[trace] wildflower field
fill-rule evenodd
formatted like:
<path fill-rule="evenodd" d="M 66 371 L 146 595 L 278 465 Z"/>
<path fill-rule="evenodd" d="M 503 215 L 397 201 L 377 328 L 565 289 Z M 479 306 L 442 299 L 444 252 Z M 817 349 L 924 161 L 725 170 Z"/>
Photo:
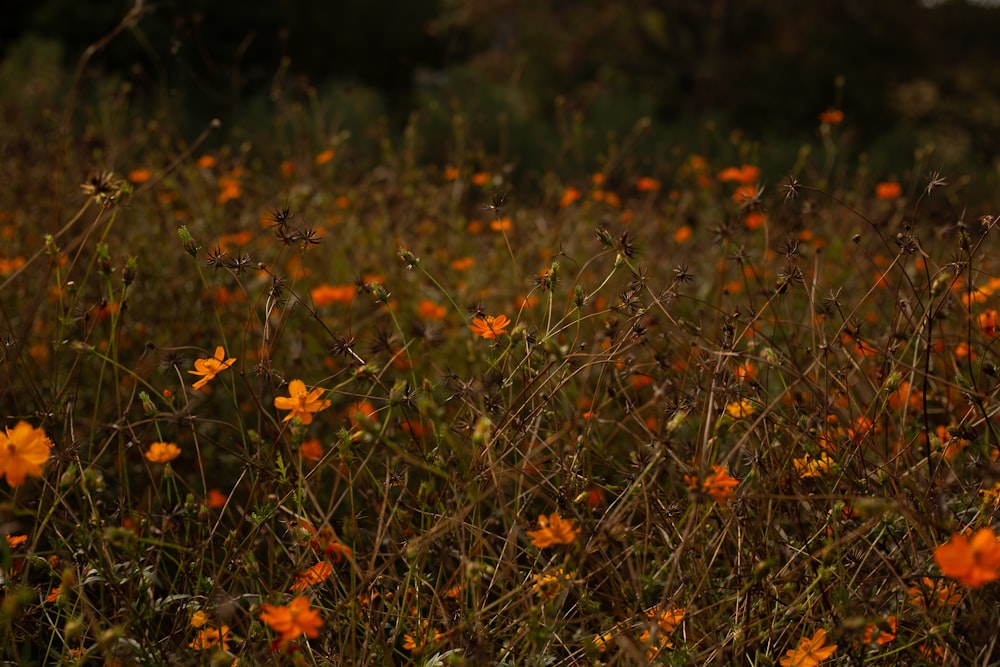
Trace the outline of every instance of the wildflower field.
<path fill-rule="evenodd" d="M 736 131 L 710 130 L 691 144 L 643 153 L 647 119 L 576 163 L 586 121 L 553 138 L 563 156 L 542 172 L 521 173 L 515 156 L 487 147 L 458 109 L 443 144 L 427 147 L 418 116 L 396 135 L 375 116 L 348 132 L 330 109 L 278 100 L 256 132 L 206 121 L 201 137 L 184 141 L 168 120 L 134 113 L 126 89 L 104 90 L 101 104 L 65 96 L 59 74 L 41 72 L 25 84 L 6 80 L 0 166 L 0 524 L 0 657 L 19 665 L 885 665 L 983 665 L 1000 663 L 1000 541 L 993 529 L 1000 500 L 996 225 L 1000 211 L 968 195 L 977 174 L 937 172 L 933 153 L 915 145 L 904 172 L 890 173 L 837 148 L 852 119 L 839 109 L 817 109 L 815 142 L 777 170 L 763 166 L 767 147 Z"/>

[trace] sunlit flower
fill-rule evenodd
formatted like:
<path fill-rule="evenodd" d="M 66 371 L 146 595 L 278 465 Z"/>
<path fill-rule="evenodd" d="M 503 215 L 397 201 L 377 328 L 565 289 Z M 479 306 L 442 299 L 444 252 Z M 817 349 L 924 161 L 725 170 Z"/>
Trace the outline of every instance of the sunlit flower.
<path fill-rule="evenodd" d="M 506 328 L 510 323 L 509 319 L 503 314 L 495 316 L 475 317 L 470 328 L 474 334 L 478 335 L 486 339 L 494 339 L 499 336 L 507 333 Z"/>
<path fill-rule="evenodd" d="M 901 185 L 897 182 L 881 182 L 875 185 L 875 194 L 878 199 L 889 201 L 895 200 L 901 196 L 902 192 Z"/>
<path fill-rule="evenodd" d="M 300 596 L 292 600 L 289 604 L 280 606 L 271 605 L 266 603 L 261 605 L 262 612 L 259 618 L 280 635 L 272 648 L 283 647 L 303 634 L 310 639 L 319 636 L 319 628 L 323 625 L 323 621 L 318 612 L 310 607 L 310 601 L 305 597 Z"/>
<path fill-rule="evenodd" d="M 564 571 L 560 566 L 547 572 L 532 574 L 532 578 L 531 591 L 547 601 L 559 594 L 564 588 L 568 584 L 572 581 L 572 576 Z"/>
<path fill-rule="evenodd" d="M 203 610 L 196 610 L 190 617 L 189 624 L 196 629 L 205 626 L 209 620 L 209 615 Z"/>
<path fill-rule="evenodd" d="M 579 528 L 574 528 L 572 520 L 563 520 L 558 513 L 552 513 L 547 517 L 541 514 L 538 520 L 539 529 L 534 531 L 527 531 L 528 536 L 531 537 L 533 546 L 543 548 L 558 544 L 571 544 L 576 538 L 579 532 Z"/>
<path fill-rule="evenodd" d="M 156 463 L 166 463 L 175 459 L 181 452 L 180 448 L 175 443 L 155 442 L 150 445 L 149 450 L 144 454 L 145 458 L 151 462 Z"/>
<path fill-rule="evenodd" d="M 282 421 L 288 421 L 298 416 L 303 424 L 308 425 L 313 421 L 313 414 L 328 408 L 331 404 L 330 399 L 320 399 L 325 390 L 318 387 L 308 392 L 305 385 L 300 379 L 290 381 L 288 388 L 289 392 L 289 397 L 275 397 L 274 405 L 277 409 L 290 411 Z"/>
<path fill-rule="evenodd" d="M 685 609 L 681 608 L 673 608 L 661 609 L 658 605 L 645 612 L 647 619 L 656 623 L 664 633 L 670 633 L 682 622 L 685 615 Z"/>
<path fill-rule="evenodd" d="M 962 533 L 953 535 L 947 543 L 937 546 L 934 551 L 933 557 L 943 575 L 957 580 L 961 583 L 972 588 L 976 588 L 1000 578 L 1000 542 L 992 529 L 987 527 L 976 531 L 971 538 Z"/>
<path fill-rule="evenodd" d="M 592 640 L 595 648 L 600 652 L 606 652 L 615 636 L 615 629 L 598 635 L 595 635 Z"/>
<path fill-rule="evenodd" d="M 837 644 L 826 645 L 826 633 L 822 628 L 817 630 L 811 638 L 803 638 L 795 649 L 790 649 L 786 652 L 786 656 L 780 659 L 781 667 L 814 667 L 834 653 L 837 648 Z"/>
<path fill-rule="evenodd" d="M 735 419 L 742 418 L 747 418 L 751 416 L 756 412 L 756 408 L 753 403 L 753 402 L 745 398 L 739 401 L 733 402 L 728 404 L 725 409 L 726 413 L 731 417 Z"/>
<path fill-rule="evenodd" d="M 309 586 L 321 583 L 327 579 L 333 572 L 333 566 L 328 562 L 323 560 L 297 575 L 296 580 L 290 589 L 294 592 L 302 592 Z"/>
<path fill-rule="evenodd" d="M 821 452 L 818 457 L 814 457 L 808 453 L 803 457 L 794 459 L 792 463 L 800 478 L 806 478 L 819 477 L 829 472 L 833 463 L 833 461 L 826 452 Z"/>
<path fill-rule="evenodd" d="M 41 428 L 36 428 L 21 420 L 13 428 L 7 427 L 4 433 L 0 433 L 0 475 L 5 476 L 8 484 L 12 487 L 22 484 L 27 476 L 41 476 L 44 465 L 49 457 L 52 443 Z"/>
<path fill-rule="evenodd" d="M 189 645 L 190 648 L 198 650 L 205 650 L 210 649 L 216 646 L 220 646 L 227 651 L 229 649 L 228 643 L 232 641 L 229 635 L 229 626 L 223 625 L 219 628 L 215 628 L 207 627 L 199 630 L 195 638 Z"/>
<path fill-rule="evenodd" d="M 218 373 L 231 367 L 236 360 L 235 358 L 225 359 L 225 352 L 223 346 L 217 346 L 214 357 L 194 360 L 195 370 L 187 371 L 191 374 L 202 377 L 193 384 L 193 390 L 199 390 L 210 381 L 215 378 Z"/>
<path fill-rule="evenodd" d="M 1000 507 L 1000 482 L 996 482 L 992 487 L 982 489 L 978 492 L 983 496 L 983 503 L 990 504 L 995 508 Z"/>

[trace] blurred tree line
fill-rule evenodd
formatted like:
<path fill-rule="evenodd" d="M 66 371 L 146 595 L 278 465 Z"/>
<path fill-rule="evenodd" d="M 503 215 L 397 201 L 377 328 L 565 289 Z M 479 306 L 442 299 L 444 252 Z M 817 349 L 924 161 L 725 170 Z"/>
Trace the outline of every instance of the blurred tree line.
<path fill-rule="evenodd" d="M 170 95 L 195 114 L 224 116 L 236 110 L 247 96 L 267 91 L 279 70 L 301 90 L 330 81 L 349 81 L 379 92 L 390 115 L 401 121 L 426 89 L 446 88 L 457 100 L 490 86 L 515 113 L 534 118 L 552 117 L 558 103 L 572 112 L 641 113 L 666 122 L 708 115 L 761 135 L 814 133 L 817 113 L 831 107 L 843 108 L 856 131 L 874 136 L 888 132 L 935 133 L 949 149 L 992 162 L 1000 152 L 1000 75 L 993 41 L 1000 32 L 1000 11 L 953 0 L 933 4 L 914 0 L 821 0 L 807 4 L 796 0 L 445 0 L 278 0 L 253 4 L 234 0 L 163 0 L 144 4 L 143 16 L 88 62 L 90 71 L 124 77 L 141 89 Z M 72 67 L 86 47 L 116 26 L 133 5 L 123 0 L 87 4 L 66 0 L 14 2 L 0 31 L 0 49 L 5 51 L 25 35 L 55 39 L 62 45 L 67 67 Z"/>

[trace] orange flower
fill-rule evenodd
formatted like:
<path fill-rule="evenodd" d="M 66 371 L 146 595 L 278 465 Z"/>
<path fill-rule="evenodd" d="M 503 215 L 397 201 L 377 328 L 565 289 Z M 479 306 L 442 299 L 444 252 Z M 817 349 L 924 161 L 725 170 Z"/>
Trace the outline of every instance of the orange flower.
<path fill-rule="evenodd" d="M 580 191 L 573 187 L 567 187 L 560 201 L 560 208 L 566 208 L 578 200 L 582 196 Z"/>
<path fill-rule="evenodd" d="M 327 149 L 315 156 L 314 162 L 318 167 L 329 162 L 333 160 L 335 156 L 335 151 L 332 149 Z"/>
<path fill-rule="evenodd" d="M 484 186 L 489 182 L 490 178 L 490 174 L 487 172 L 477 172 L 472 176 L 471 181 L 474 185 L 479 186 Z"/>
<path fill-rule="evenodd" d="M 922 577 L 920 584 L 912 586 L 908 590 L 910 604 L 918 608 L 923 609 L 945 606 L 956 606 L 962 599 L 961 593 L 956 590 L 956 584 L 933 579 L 929 577 Z"/>
<path fill-rule="evenodd" d="M 996 310 L 991 309 L 979 314 L 978 318 L 980 327 L 985 336 L 994 336 L 1000 333 L 1000 318 Z"/>
<path fill-rule="evenodd" d="M 242 173 L 242 168 L 235 168 L 229 175 L 220 177 L 218 181 L 220 189 L 217 199 L 217 204 L 224 204 L 231 200 L 238 199 L 242 193 L 238 180 Z"/>
<path fill-rule="evenodd" d="M 512 223 L 510 217 L 504 217 L 499 220 L 495 219 L 490 222 L 490 226 L 491 230 L 496 231 L 512 231 Z"/>
<path fill-rule="evenodd" d="M 447 310 L 444 306 L 437 303 L 429 299 L 422 299 L 416 308 L 420 317 L 426 320 L 441 320 L 445 317 Z"/>
<path fill-rule="evenodd" d="M 1000 578 L 1000 543 L 992 528 L 982 528 L 974 533 L 971 539 L 965 534 L 954 534 L 948 542 L 935 548 L 933 557 L 943 575 L 957 580 L 961 583 L 972 588 L 976 588 Z"/>
<path fill-rule="evenodd" d="M 181 452 L 180 448 L 175 443 L 155 442 L 150 445 L 149 449 L 144 455 L 150 462 L 157 463 L 167 463 L 178 457 Z"/>
<path fill-rule="evenodd" d="M 12 536 L 8 534 L 4 536 L 9 548 L 12 549 L 27 541 L 27 535 L 18 535 Z"/>
<path fill-rule="evenodd" d="M 874 643 L 880 646 L 895 640 L 897 628 L 897 620 L 896 616 L 890 616 L 885 622 L 885 626 L 881 627 L 875 624 L 866 626 L 863 639 L 863 643 L 868 644 Z M 886 625 L 888 629 L 884 629 Z"/>
<path fill-rule="evenodd" d="M 658 605 L 645 612 L 646 617 L 657 624 L 664 633 L 670 633 L 681 623 L 685 615 L 685 609 L 681 608 L 675 608 L 661 609 Z"/>
<path fill-rule="evenodd" d="M 215 377 L 220 372 L 231 367 L 236 360 L 235 358 L 225 359 L 225 352 L 223 346 L 217 346 L 214 358 L 198 359 L 194 361 L 195 370 L 187 371 L 191 374 L 203 377 L 193 384 L 193 390 L 199 390 Z"/>
<path fill-rule="evenodd" d="M 432 628 L 428 629 L 426 621 L 420 625 L 419 631 L 412 634 L 404 634 L 402 649 L 412 651 L 423 648 L 426 644 L 433 643 L 437 637 L 437 632 Z"/>
<path fill-rule="evenodd" d="M 558 513 L 553 513 L 547 517 L 541 514 L 538 520 L 539 530 L 526 532 L 532 540 L 532 545 L 539 548 L 544 548 L 558 544 L 571 544 L 580 532 L 578 528 L 574 528 L 571 520 L 563 520 Z"/>
<path fill-rule="evenodd" d="M 311 462 L 319 461 L 323 455 L 323 447 L 321 443 L 318 439 L 311 439 L 303 442 L 300 447 L 300 455 L 303 460 Z"/>
<path fill-rule="evenodd" d="M 642 177 L 638 179 L 636 186 L 637 190 L 641 192 L 652 192 L 660 189 L 660 182 L 654 178 L 648 177 Z"/>
<path fill-rule="evenodd" d="M 843 122 L 844 116 L 843 111 L 835 109 L 829 109 L 819 114 L 819 119 L 821 123 L 829 125 L 838 125 Z"/>
<path fill-rule="evenodd" d="M 307 598 L 300 596 L 292 600 L 288 605 L 276 606 L 265 603 L 261 605 L 262 612 L 258 618 L 281 635 L 272 646 L 272 650 L 284 646 L 302 635 L 311 638 L 317 637 L 323 622 L 316 610 L 310 608 L 310 604 Z"/>
<path fill-rule="evenodd" d="M 42 429 L 33 427 L 26 422 L 20 421 L 12 428 L 6 428 L 4 433 L 0 433 L 0 475 L 5 476 L 10 487 L 16 487 L 23 483 L 28 475 L 41 476 L 44 464 L 48 460 L 52 444 Z"/>
<path fill-rule="evenodd" d="M 352 285 L 347 285 L 333 286 L 324 284 L 314 288 L 310 292 L 313 303 L 318 308 L 337 302 L 342 303 L 351 303 L 357 294 L 357 289 Z"/>
<path fill-rule="evenodd" d="M 195 638 L 189 645 L 190 648 L 198 650 L 205 650 L 210 649 L 218 645 L 227 651 L 229 647 L 228 644 L 231 640 L 229 636 L 229 626 L 223 625 L 218 629 L 209 627 L 199 630 Z"/>
<path fill-rule="evenodd" d="M 691 490 L 698 490 L 710 496 L 718 503 L 723 503 L 732 496 L 734 488 L 739 484 L 738 480 L 729 475 L 722 465 L 712 465 L 712 474 L 699 484 L 698 478 L 689 474 L 683 477 Z"/>
<path fill-rule="evenodd" d="M 129 181 L 136 184 L 140 184 L 148 181 L 152 176 L 152 172 L 147 168 L 138 168 L 129 172 L 127 176 Z"/>
<path fill-rule="evenodd" d="M 277 409 L 290 411 L 283 420 L 287 422 L 297 416 L 305 426 L 313 421 L 313 413 L 321 411 L 331 406 L 331 401 L 327 399 L 321 399 L 324 390 L 318 387 L 308 392 L 305 385 L 301 380 L 291 380 L 288 387 L 289 397 L 275 397 L 274 405 Z"/>
<path fill-rule="evenodd" d="M 214 509 L 224 507 L 229 497 L 227 496 L 217 489 L 213 488 L 208 490 L 207 503 L 208 507 Z"/>
<path fill-rule="evenodd" d="M 216 158 L 210 155 L 203 155 L 198 159 L 196 163 L 197 167 L 204 169 L 210 169 L 216 166 L 217 162 Z"/>
<path fill-rule="evenodd" d="M 509 319 L 503 314 L 495 316 L 475 317 L 470 328 L 473 333 L 487 339 L 494 339 L 499 336 L 507 333 L 506 328 L 510 323 Z"/>
<path fill-rule="evenodd" d="M 452 269 L 459 271 L 465 271 L 473 267 L 475 263 L 474 257 L 464 257 L 453 260 L 451 264 Z"/>
<path fill-rule="evenodd" d="M 784 667 L 813 667 L 817 665 L 835 652 L 837 645 L 835 644 L 824 646 L 826 639 L 825 629 L 818 629 L 811 638 L 803 638 L 797 648 L 788 650 L 785 657 L 780 659 L 780 664 Z"/>
<path fill-rule="evenodd" d="M 875 185 L 875 193 L 877 198 L 888 201 L 894 200 L 900 197 L 902 193 L 901 186 L 898 182 L 881 182 Z"/>
<path fill-rule="evenodd" d="M 294 592 L 302 592 L 309 586 L 321 583 L 327 579 L 333 572 L 333 567 L 328 561 L 322 560 L 296 576 L 296 581 L 290 589 Z"/>
<path fill-rule="evenodd" d="M 753 184 L 758 180 L 760 172 L 758 167 L 750 165 L 743 165 L 739 168 L 733 167 L 729 167 L 720 172 L 717 177 L 719 181 L 728 182 L 736 182 L 745 185 Z"/>

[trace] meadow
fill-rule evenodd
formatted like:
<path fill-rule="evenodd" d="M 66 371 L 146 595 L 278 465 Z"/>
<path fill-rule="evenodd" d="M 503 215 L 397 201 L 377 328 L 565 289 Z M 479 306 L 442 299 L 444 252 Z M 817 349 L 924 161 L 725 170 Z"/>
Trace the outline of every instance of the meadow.
<path fill-rule="evenodd" d="M 977 174 L 933 172 L 934 153 L 915 145 L 904 172 L 890 173 L 838 147 L 852 117 L 839 109 L 817 109 L 815 141 L 778 172 L 761 167 L 767 147 L 737 131 L 711 130 L 712 141 L 639 158 L 650 121 L 638 118 L 632 135 L 602 138 L 576 170 L 569 159 L 526 177 L 508 153 L 488 147 L 457 109 L 443 142 L 430 147 L 417 117 L 398 135 L 374 116 L 347 130 L 323 104 L 278 100 L 257 132 L 206 121 L 202 136 L 185 142 L 168 120 L 135 112 L 126 85 L 108 85 L 91 98 L 74 98 L 69 73 L 23 70 L 6 71 L 0 193 L 0 420 L 0 656 L 19 665 L 836 665 L 997 665 L 999 541 L 992 528 L 1000 502 L 997 419 L 998 265 L 992 251 L 999 211 L 966 195 Z M 585 118 L 554 139 L 570 157 L 584 150 Z"/>

